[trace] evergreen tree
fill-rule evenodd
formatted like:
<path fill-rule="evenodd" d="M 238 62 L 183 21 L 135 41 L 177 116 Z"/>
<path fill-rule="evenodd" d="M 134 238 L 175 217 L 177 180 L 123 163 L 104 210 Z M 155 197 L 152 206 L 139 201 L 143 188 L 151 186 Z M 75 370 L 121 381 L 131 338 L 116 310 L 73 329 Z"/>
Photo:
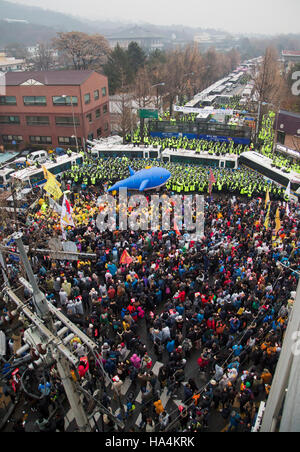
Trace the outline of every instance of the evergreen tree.
<path fill-rule="evenodd" d="M 132 73 L 133 78 L 133 80 L 136 75 L 139 69 L 144 66 L 145 63 L 147 58 L 146 54 L 140 46 L 135 42 L 130 42 L 128 48 L 127 52 L 128 56 L 128 59 Z"/>
<path fill-rule="evenodd" d="M 110 54 L 107 62 L 103 67 L 104 74 L 108 77 L 109 91 L 111 95 L 114 95 L 121 87 L 124 82 L 125 77 L 125 85 L 129 84 L 131 80 L 131 73 L 127 51 L 122 48 L 117 44 Z"/>

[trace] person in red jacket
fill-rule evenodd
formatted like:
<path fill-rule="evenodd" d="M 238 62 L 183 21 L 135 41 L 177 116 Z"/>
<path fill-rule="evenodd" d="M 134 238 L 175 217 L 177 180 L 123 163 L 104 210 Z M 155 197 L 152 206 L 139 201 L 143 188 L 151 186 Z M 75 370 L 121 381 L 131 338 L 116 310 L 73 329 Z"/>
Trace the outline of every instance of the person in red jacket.
<path fill-rule="evenodd" d="M 84 357 L 80 358 L 80 363 L 78 367 L 78 373 L 80 378 L 83 378 L 89 369 L 89 363 L 87 357 Z"/>

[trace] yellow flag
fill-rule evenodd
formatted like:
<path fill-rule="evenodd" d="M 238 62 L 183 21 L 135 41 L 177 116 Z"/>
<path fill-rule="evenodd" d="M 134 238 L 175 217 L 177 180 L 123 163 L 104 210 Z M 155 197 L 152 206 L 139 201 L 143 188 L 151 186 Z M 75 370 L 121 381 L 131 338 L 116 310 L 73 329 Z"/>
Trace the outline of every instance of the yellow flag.
<path fill-rule="evenodd" d="M 61 185 L 56 179 L 54 175 L 43 165 L 42 167 L 44 174 L 44 176 L 47 181 L 51 179 L 54 179 L 57 183 L 60 188 Z"/>
<path fill-rule="evenodd" d="M 55 177 L 51 178 L 50 178 L 44 186 L 44 190 L 51 195 L 56 200 L 60 198 L 63 194 L 60 188 L 60 184 L 56 181 Z"/>
<path fill-rule="evenodd" d="M 275 231 L 276 236 L 278 232 L 281 228 L 280 215 L 279 208 L 278 206 L 276 213 L 275 222 L 276 224 Z"/>
<path fill-rule="evenodd" d="M 271 203 L 269 203 L 269 205 L 267 213 L 264 224 L 264 226 L 267 230 L 269 227 L 269 223 L 270 211 Z"/>
<path fill-rule="evenodd" d="M 265 201 L 265 210 L 266 208 L 268 203 L 270 202 L 269 189 L 267 189 Z"/>

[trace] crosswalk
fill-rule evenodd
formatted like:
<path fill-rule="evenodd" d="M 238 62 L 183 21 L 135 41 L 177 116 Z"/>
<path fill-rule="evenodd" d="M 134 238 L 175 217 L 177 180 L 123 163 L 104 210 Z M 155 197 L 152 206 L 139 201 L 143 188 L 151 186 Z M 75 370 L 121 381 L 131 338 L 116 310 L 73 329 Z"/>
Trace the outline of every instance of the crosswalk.
<path fill-rule="evenodd" d="M 176 410 L 180 405 L 183 405 L 182 401 L 176 397 L 170 397 L 170 394 L 167 394 L 167 389 L 165 386 L 160 393 L 159 397 L 165 409 L 168 407 L 168 411 Z M 133 392 L 136 393 L 137 387 L 133 385 L 133 384 L 129 377 L 126 377 L 120 390 L 121 394 L 121 400 L 124 412 L 127 413 L 127 403 L 129 394 Z M 140 409 L 142 405 L 142 390 L 138 386 L 138 392 L 135 397 L 134 403 L 136 407 L 135 412 L 132 414 L 131 423 L 138 429 L 142 421 L 142 415 Z M 66 431 L 71 428 L 75 421 L 72 410 L 69 410 L 65 417 L 65 425 Z M 159 372 L 164 363 L 156 361 L 151 370 L 156 377 L 158 377 Z M 113 389 L 111 381 L 108 377 L 105 377 L 105 384 L 107 392 L 111 395 L 113 395 Z M 94 427 L 96 422 L 100 419 L 101 413 L 96 410 L 92 419 L 90 419 L 92 428 Z M 120 418 L 121 414 L 121 408 L 119 405 L 113 413 L 115 416 Z M 182 382 L 183 386 L 186 382 Z M 81 395 L 82 401 L 83 399 L 83 395 Z"/>

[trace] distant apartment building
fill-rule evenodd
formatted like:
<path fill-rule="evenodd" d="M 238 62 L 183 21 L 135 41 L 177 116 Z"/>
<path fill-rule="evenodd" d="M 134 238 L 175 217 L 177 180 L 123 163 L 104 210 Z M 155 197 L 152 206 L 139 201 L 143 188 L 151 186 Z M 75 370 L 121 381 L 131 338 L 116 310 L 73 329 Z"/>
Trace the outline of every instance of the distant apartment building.
<path fill-rule="evenodd" d="M 164 46 L 164 39 L 162 36 L 156 35 L 149 31 L 143 28 L 138 26 L 131 27 L 133 28 L 123 30 L 106 36 L 106 38 L 113 49 L 117 44 L 121 47 L 127 49 L 129 44 L 132 42 L 136 42 L 141 48 L 148 50 L 162 49 Z"/>
<path fill-rule="evenodd" d="M 5 73 L 11 71 L 24 71 L 26 68 L 26 61 L 23 59 L 17 59 L 13 57 L 7 57 L 5 53 L 6 52 L 0 52 L 0 72 L 4 72 Z"/>
<path fill-rule="evenodd" d="M 84 148 L 86 139 L 91 140 L 95 138 L 106 137 L 111 134 L 109 106 L 108 81 L 106 77 L 94 71 L 89 70 L 83 71 L 40 71 L 10 72 L 5 75 L 5 92 L 0 94 L 0 143 L 7 148 L 17 143 L 19 149 L 37 147 L 41 149 L 75 146 L 77 141 L 77 145 Z"/>

